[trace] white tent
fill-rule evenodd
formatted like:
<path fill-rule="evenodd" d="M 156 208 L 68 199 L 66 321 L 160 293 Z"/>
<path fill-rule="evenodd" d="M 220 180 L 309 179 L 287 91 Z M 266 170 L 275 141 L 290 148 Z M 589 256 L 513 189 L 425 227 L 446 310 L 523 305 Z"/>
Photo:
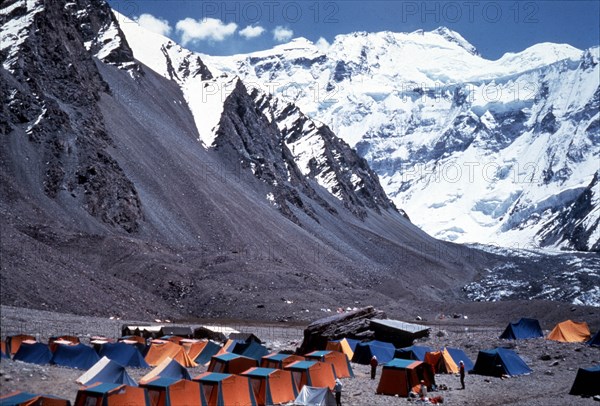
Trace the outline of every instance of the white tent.
<path fill-rule="evenodd" d="M 336 406 L 336 402 L 333 394 L 328 388 L 316 387 L 305 385 L 300 392 L 293 404 L 299 406 Z"/>

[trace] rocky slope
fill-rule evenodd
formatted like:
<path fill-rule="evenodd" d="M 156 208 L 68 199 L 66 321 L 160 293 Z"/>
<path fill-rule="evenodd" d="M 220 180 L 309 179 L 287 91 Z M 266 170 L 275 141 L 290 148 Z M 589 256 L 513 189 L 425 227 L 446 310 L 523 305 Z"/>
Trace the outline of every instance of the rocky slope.
<path fill-rule="evenodd" d="M 184 315 L 293 320 L 310 318 L 314 310 L 367 303 L 389 308 L 415 305 L 416 298 L 441 299 L 460 298 L 462 285 L 473 277 L 488 255 L 434 240 L 409 222 L 386 197 L 375 175 L 355 152 L 323 126 L 314 123 L 289 106 L 295 124 L 307 129 L 279 126 L 283 115 L 269 116 L 267 106 L 276 103 L 244 86 L 235 77 L 212 73 L 197 57 L 181 63 L 164 63 L 165 76 L 140 62 L 122 31 L 123 25 L 100 0 L 81 0 L 74 2 L 17 0 L 1 4 L 2 35 L 11 40 L 2 44 L 2 131 L 1 149 L 2 303 L 78 313 L 136 317 L 171 317 Z M 324 161 L 300 153 L 298 147 L 305 139 L 318 141 Z M 231 85 L 212 100 L 202 100 L 202 90 L 227 84 Z M 185 54 L 173 44 L 158 44 L 158 56 Z M 426 286 L 417 295 L 412 286 Z"/>

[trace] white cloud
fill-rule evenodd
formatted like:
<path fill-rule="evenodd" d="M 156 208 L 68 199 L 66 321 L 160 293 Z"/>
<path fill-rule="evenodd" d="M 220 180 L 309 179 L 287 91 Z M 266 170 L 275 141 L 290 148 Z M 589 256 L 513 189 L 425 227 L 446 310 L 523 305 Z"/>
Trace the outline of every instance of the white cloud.
<path fill-rule="evenodd" d="M 172 28 L 167 20 L 155 17 L 150 14 L 145 13 L 134 19 L 140 26 L 148 30 L 153 32 L 164 36 L 168 36 L 171 32 Z"/>
<path fill-rule="evenodd" d="M 239 34 L 247 39 L 249 39 L 257 37 L 261 35 L 266 30 L 261 26 L 252 26 L 250 25 L 239 31 Z"/>
<path fill-rule="evenodd" d="M 279 42 L 283 42 L 287 41 L 291 39 L 293 35 L 293 31 L 290 29 L 282 26 L 278 26 L 272 31 L 274 40 Z"/>
<path fill-rule="evenodd" d="M 320 37 L 315 44 L 322 52 L 326 52 L 330 46 L 330 44 L 325 38 L 321 37 Z"/>
<path fill-rule="evenodd" d="M 176 26 L 176 30 L 181 33 L 182 43 L 183 47 L 190 42 L 198 40 L 206 40 L 219 42 L 234 34 L 237 29 L 237 24 L 232 22 L 228 24 L 224 24 L 221 20 L 213 18 L 205 18 L 201 20 L 195 20 L 189 17 L 177 22 Z"/>

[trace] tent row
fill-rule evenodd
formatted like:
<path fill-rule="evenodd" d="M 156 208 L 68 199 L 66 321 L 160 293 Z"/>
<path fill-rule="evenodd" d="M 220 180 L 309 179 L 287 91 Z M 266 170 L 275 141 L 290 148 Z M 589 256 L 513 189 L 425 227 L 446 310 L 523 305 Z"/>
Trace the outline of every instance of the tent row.
<path fill-rule="evenodd" d="M 588 326 L 586 322 L 576 322 L 571 320 L 567 320 L 556 324 L 545 339 L 562 342 L 586 342 L 590 345 L 600 346 L 600 331 L 592 337 Z M 519 321 L 509 324 L 499 338 L 513 340 L 539 338 L 544 336 L 539 321 L 535 319 L 527 318 L 521 318 Z"/>
<path fill-rule="evenodd" d="M 75 405 L 100 404 L 112 405 L 133 404 L 158 406 L 163 405 L 236 405 L 267 405 L 284 403 L 294 401 L 304 385 L 331 388 L 336 383 L 332 365 L 317 361 L 294 361 L 283 370 L 270 368 L 252 367 L 239 374 L 224 373 L 207 371 L 193 378 L 181 375 L 182 371 L 177 372 L 164 368 L 156 375 L 143 377 L 138 388 L 134 382 L 120 383 L 95 381 L 99 374 L 92 368 L 77 381 L 87 384 L 78 393 Z M 106 371 L 106 365 L 111 365 L 109 360 L 103 365 L 97 366 Z M 172 361 L 170 365 L 182 368 L 177 362 Z"/>
<path fill-rule="evenodd" d="M 435 374 L 440 372 L 451 373 L 458 373 L 458 367 L 454 357 L 459 357 L 465 364 L 465 369 L 470 369 L 470 373 L 493 376 L 529 374 L 531 370 L 519 356 L 511 350 L 499 348 L 479 352 L 476 363 L 469 368 L 466 364 L 471 362 L 462 351 L 453 354 L 446 348 L 436 352 L 426 351 L 423 357 L 425 361 L 413 359 L 423 354 L 422 349 L 407 348 L 404 352 L 407 358 L 395 358 L 383 365 L 376 391 L 377 394 L 391 395 L 405 397 L 412 391 L 418 393 L 422 380 L 430 391 L 435 383 Z"/>
<path fill-rule="evenodd" d="M 211 341 L 190 340 L 176 344 L 169 341 L 159 340 L 152 343 L 148 349 L 145 358 L 141 353 L 138 346 L 123 342 L 96 344 L 92 347 L 80 343 L 56 344 L 53 348 L 49 345 L 27 339 L 18 342 L 17 350 L 13 355 L 14 360 L 43 365 L 51 364 L 80 369 L 89 369 L 103 357 L 110 359 L 123 366 L 145 368 L 158 365 L 164 360 L 168 358 L 175 360 L 185 367 L 193 367 L 199 364 L 206 364 L 214 354 L 222 349 L 219 345 Z"/>

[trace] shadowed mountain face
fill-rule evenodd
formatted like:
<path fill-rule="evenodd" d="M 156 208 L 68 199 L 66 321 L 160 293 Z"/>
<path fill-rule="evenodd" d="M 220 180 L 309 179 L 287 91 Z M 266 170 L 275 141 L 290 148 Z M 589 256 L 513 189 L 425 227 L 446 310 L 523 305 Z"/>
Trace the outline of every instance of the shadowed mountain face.
<path fill-rule="evenodd" d="M 117 22 L 104 2 L 88 0 L 72 1 L 4 1 L 1 11 L 2 35 L 11 40 L 2 49 L 1 183 L 2 304 L 80 313 L 134 317 L 195 316 L 299 320 L 312 318 L 319 308 L 372 304 L 392 310 L 416 305 L 415 286 L 420 300 L 458 298 L 460 289 L 488 257 L 473 250 L 436 241 L 411 224 L 385 196 L 377 178 L 362 159 L 325 127 L 312 128 L 308 119 L 289 106 L 297 127 L 280 127 L 284 115 L 267 116 L 266 103 L 276 106 L 238 82 L 224 101 L 214 142 L 209 149 L 199 141 L 196 113 L 192 114 L 178 84 L 136 62 Z M 327 160 L 306 159 L 297 147 L 304 138 L 316 136 Z M 201 61 L 195 60 L 189 71 L 201 65 L 203 79 L 213 79 Z"/>

